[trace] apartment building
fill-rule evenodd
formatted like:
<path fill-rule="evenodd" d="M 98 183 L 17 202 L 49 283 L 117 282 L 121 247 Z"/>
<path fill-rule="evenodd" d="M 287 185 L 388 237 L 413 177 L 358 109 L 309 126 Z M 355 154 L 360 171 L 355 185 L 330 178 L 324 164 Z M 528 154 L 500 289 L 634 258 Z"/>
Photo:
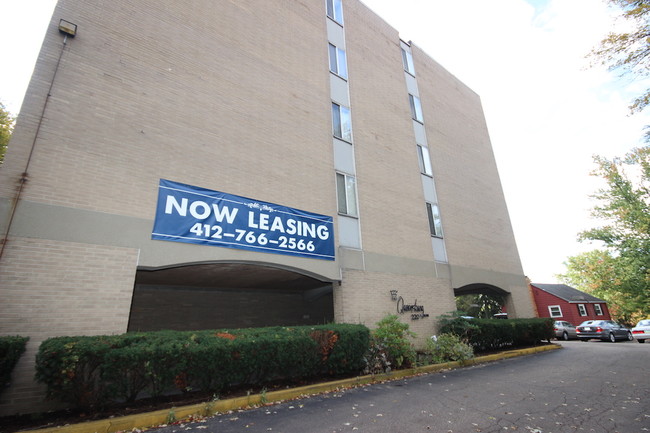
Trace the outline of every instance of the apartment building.
<path fill-rule="evenodd" d="M 190 3 L 161 0 L 95 2 L 60 0 L 52 16 L 0 175 L 0 227 L 4 236 L 0 256 L 0 334 L 30 336 L 28 348 L 15 372 L 11 388 L 0 396 L 0 415 L 44 409 L 43 388 L 33 382 L 34 356 L 40 342 L 52 336 L 109 334 L 160 329 L 201 329 L 324 323 L 330 321 L 374 324 L 387 314 L 398 314 L 422 340 L 436 332 L 436 316 L 455 310 L 454 297 L 468 292 L 506 295 L 509 317 L 534 317 L 534 310 L 519 258 L 479 96 L 413 43 L 401 40 L 398 32 L 358 0 L 285 0 L 281 2 L 197 0 Z"/>

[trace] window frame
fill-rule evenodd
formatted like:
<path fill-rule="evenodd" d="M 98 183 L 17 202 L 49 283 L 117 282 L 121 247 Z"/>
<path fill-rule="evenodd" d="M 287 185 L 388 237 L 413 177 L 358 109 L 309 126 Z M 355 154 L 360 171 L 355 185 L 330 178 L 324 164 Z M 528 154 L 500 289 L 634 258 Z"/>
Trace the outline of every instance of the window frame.
<path fill-rule="evenodd" d="M 421 103 L 421 101 L 419 97 L 409 93 L 409 104 L 410 106 L 412 119 L 420 123 L 424 123 L 423 114 Z"/>
<path fill-rule="evenodd" d="M 549 313 L 551 318 L 563 317 L 563 315 L 562 310 L 560 305 L 549 305 L 548 307 Z M 554 310 L 556 307 L 558 311 L 556 312 L 559 314 L 554 314 Z"/>
<path fill-rule="evenodd" d="M 413 58 L 412 53 L 408 50 L 407 50 L 402 47 L 400 47 L 402 53 L 403 67 L 404 71 L 415 77 L 415 72 Z"/>
<path fill-rule="evenodd" d="M 334 137 L 341 140 L 350 143 L 354 142 L 353 141 L 351 119 L 351 112 L 350 108 L 332 101 L 332 132 Z"/>
<path fill-rule="evenodd" d="M 357 197 L 356 181 L 356 177 L 348 174 L 336 171 L 337 208 L 338 214 L 350 217 L 357 218 L 359 217 Z"/>
<path fill-rule="evenodd" d="M 347 63 L 347 59 L 345 51 L 337 46 L 329 42 L 328 46 L 329 64 L 330 72 L 347 81 L 348 77 Z"/>
<path fill-rule="evenodd" d="M 599 316 L 603 316 L 604 314 L 604 312 L 601 305 L 597 303 L 595 304 L 593 304 L 594 310 L 596 315 Z"/>
<path fill-rule="evenodd" d="M 577 304 L 578 312 L 581 317 L 585 317 L 588 316 L 587 308 L 585 304 L 579 303 L 581 304 Z"/>
<path fill-rule="evenodd" d="M 420 173 L 430 177 L 434 176 L 433 175 L 432 170 L 432 166 L 428 147 L 423 145 L 417 144 L 418 160 L 420 168 Z"/>
<path fill-rule="evenodd" d="M 443 238 L 443 233 L 441 220 L 439 207 L 437 203 L 426 202 L 426 207 L 429 226 L 431 236 L 438 238 Z"/>
<path fill-rule="evenodd" d="M 328 17 L 334 21 L 342 26 L 343 24 L 343 11 L 342 0 L 326 0 L 326 12 Z"/>

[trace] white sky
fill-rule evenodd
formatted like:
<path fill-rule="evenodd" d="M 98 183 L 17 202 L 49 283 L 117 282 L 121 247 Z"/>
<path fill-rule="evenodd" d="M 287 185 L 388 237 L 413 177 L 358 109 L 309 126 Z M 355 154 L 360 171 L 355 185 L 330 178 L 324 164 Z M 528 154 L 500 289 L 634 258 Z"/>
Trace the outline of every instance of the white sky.
<path fill-rule="evenodd" d="M 463 0 L 362 0 L 399 32 L 403 40 L 411 40 L 481 96 L 482 101 L 524 271 L 535 283 L 556 283 L 554 275 L 565 271 L 563 264 L 567 257 L 592 248 L 576 241 L 577 233 L 596 224 L 589 216 L 593 203 L 589 197 L 598 186 L 598 179 L 590 176 L 593 155 L 622 156 L 633 147 L 640 145 L 643 126 L 650 123 L 650 114 L 629 115 L 627 107 L 634 96 L 644 89 L 642 84 L 619 78 L 601 68 L 587 69 L 588 61 L 584 57 L 614 26 L 614 15 L 603 0 Z M 0 99 L 14 115 L 18 113 L 44 34 L 56 0 L 1 0 L 0 5 L 0 40 L 4 40 L 3 51 L 4 64 L 0 69 Z"/>

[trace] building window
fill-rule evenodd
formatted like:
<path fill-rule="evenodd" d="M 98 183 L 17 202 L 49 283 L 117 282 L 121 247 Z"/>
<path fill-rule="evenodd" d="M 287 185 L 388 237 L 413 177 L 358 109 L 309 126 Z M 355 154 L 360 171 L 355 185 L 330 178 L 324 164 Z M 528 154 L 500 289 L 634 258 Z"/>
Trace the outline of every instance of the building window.
<path fill-rule="evenodd" d="M 412 118 L 417 121 L 421 123 L 423 123 L 423 117 L 421 105 L 420 100 L 418 97 L 411 94 L 409 94 L 409 99 L 411 111 Z"/>
<path fill-rule="evenodd" d="M 442 238 L 443 235 L 440 215 L 438 205 L 426 202 L 426 205 L 431 236 Z"/>
<path fill-rule="evenodd" d="M 427 147 L 419 145 L 417 145 L 419 162 L 420 168 L 421 173 L 432 177 L 432 170 L 430 156 L 429 152 Z"/>
<path fill-rule="evenodd" d="M 412 54 L 408 51 L 401 47 L 404 70 L 410 74 L 414 76 L 415 76 L 415 72 L 413 62 Z"/>
<path fill-rule="evenodd" d="M 342 25 L 343 23 L 342 0 L 327 0 L 327 16 Z"/>
<path fill-rule="evenodd" d="M 329 46 L 329 55 L 330 71 L 335 74 L 347 80 L 347 68 L 345 51 L 341 49 L 330 43 Z"/>
<path fill-rule="evenodd" d="M 352 143 L 352 138 L 351 117 L 349 108 L 332 102 L 333 135 L 338 138 Z"/>
<path fill-rule="evenodd" d="M 338 200 L 338 210 L 339 214 L 358 217 L 356 193 L 356 182 L 354 177 L 340 173 L 336 173 L 337 198 Z"/>
<path fill-rule="evenodd" d="M 561 309 L 562 308 L 558 305 L 554 305 L 552 306 L 548 306 L 549 314 L 550 312 L 550 317 L 554 318 L 559 317 L 563 317 Z"/>
<path fill-rule="evenodd" d="M 601 316 L 604 314 L 600 304 L 593 304 L 596 315 Z"/>
<path fill-rule="evenodd" d="M 577 304 L 578 310 L 580 316 L 587 316 L 587 312 L 586 308 L 584 304 Z"/>

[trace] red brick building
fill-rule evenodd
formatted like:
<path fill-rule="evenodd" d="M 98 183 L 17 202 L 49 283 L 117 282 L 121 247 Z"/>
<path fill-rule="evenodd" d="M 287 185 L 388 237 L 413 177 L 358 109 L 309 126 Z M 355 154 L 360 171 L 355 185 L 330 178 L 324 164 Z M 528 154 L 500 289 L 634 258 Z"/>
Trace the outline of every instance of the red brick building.
<path fill-rule="evenodd" d="M 587 320 L 612 320 L 605 300 L 600 299 L 571 287 L 563 284 L 548 284 L 530 283 L 530 288 L 537 310 L 538 317 L 549 317 L 570 322 L 576 326 Z"/>

